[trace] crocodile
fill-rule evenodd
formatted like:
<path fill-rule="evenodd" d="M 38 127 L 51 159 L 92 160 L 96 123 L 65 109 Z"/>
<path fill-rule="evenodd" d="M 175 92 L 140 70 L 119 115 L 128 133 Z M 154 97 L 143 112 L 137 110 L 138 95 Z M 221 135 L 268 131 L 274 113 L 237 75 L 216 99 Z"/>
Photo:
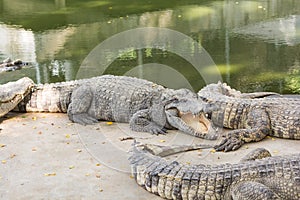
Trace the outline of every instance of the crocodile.
<path fill-rule="evenodd" d="M 1 62 L 0 63 L 0 73 L 2 72 L 6 72 L 13 71 L 21 69 L 25 66 L 27 66 L 31 64 L 28 62 L 23 62 L 22 60 L 18 59 L 14 60 L 14 61 L 9 58 L 6 59 Z"/>
<path fill-rule="evenodd" d="M 227 84 L 221 83 L 216 84 L 210 84 L 203 88 L 198 92 L 198 96 L 207 103 L 214 105 L 214 110 L 207 111 L 206 115 L 211 122 L 216 126 L 220 127 L 224 127 L 232 130 L 224 134 L 220 143 L 215 146 L 215 149 L 219 151 L 228 151 L 235 150 L 241 147 L 244 143 L 260 141 L 268 135 L 281 138 L 300 140 L 300 98 L 286 98 L 283 96 L 275 95 L 271 92 L 243 93 L 231 88 Z"/>
<path fill-rule="evenodd" d="M 169 89 L 162 86 L 146 80 L 124 76 L 102 75 L 102 76 L 86 79 L 56 83 L 35 85 L 31 88 L 31 92 L 26 96 L 24 93 L 24 99 L 16 104 L 7 106 L 3 102 L 0 106 L 1 114 L 9 111 L 8 107 L 16 111 L 29 112 L 60 112 L 67 113 L 70 120 L 83 125 L 95 123 L 99 120 L 122 122 L 129 122 L 131 129 L 135 131 L 148 132 L 155 134 L 162 134 L 166 133 L 167 129 L 176 129 L 195 136 L 210 139 L 217 137 L 217 132 L 211 131 L 213 128 L 208 121 L 202 120 L 203 116 L 202 111 L 210 107 L 210 105 L 200 101 L 197 94 L 187 89 Z"/>
<path fill-rule="evenodd" d="M 131 167 L 132 175 L 138 184 L 148 191 L 166 199 L 203 200 L 232 200 L 296 200 L 300 199 L 300 154 L 296 154 L 283 156 L 270 157 L 270 153 L 263 149 L 254 150 L 240 162 L 235 164 L 228 164 L 230 163 L 216 165 L 194 164 L 185 164 L 170 160 L 168 161 L 161 157 L 152 154 L 148 151 L 140 144 L 134 143 L 132 149 L 129 151 L 130 155 L 129 160 Z"/>
<path fill-rule="evenodd" d="M 4 115 L 10 111 L 28 95 L 30 94 L 33 87 L 34 87 L 34 82 L 29 78 L 25 77 L 18 80 L 13 82 L 14 81 L 1 85 L 0 86 L 0 117 L 4 116 Z"/>

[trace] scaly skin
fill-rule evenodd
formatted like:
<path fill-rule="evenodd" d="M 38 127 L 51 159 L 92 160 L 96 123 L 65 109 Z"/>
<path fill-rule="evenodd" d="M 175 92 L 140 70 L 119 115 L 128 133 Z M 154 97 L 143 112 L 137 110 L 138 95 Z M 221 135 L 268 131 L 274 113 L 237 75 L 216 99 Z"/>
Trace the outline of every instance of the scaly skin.
<path fill-rule="evenodd" d="M 39 85 L 34 86 L 33 91 L 19 104 L 15 110 L 30 112 L 67 112 L 70 120 L 77 123 L 84 124 L 91 124 L 101 120 L 121 122 L 129 122 L 132 130 L 136 131 L 149 132 L 155 134 L 164 134 L 167 129 L 172 129 L 176 128 L 186 133 L 199 137 L 210 139 L 214 139 L 217 135 L 211 127 L 205 126 L 207 132 L 210 130 L 209 134 L 203 133 L 200 125 L 200 130 L 188 125 L 180 116 L 191 116 L 195 115 L 197 119 L 202 111 L 211 105 L 200 101 L 196 94 L 186 89 L 175 90 L 165 88 L 152 82 L 132 77 L 106 75 L 88 79 L 58 83 Z M 196 123 L 202 123 L 200 119 Z"/>
<path fill-rule="evenodd" d="M 242 146 L 244 143 L 260 141 L 268 135 L 288 139 L 300 139 L 300 99 L 294 98 L 285 98 L 278 96 L 278 98 L 258 98 L 270 95 L 273 93 L 248 93 L 243 94 L 231 88 L 225 84 L 217 83 L 219 84 L 211 84 L 205 87 L 198 92 L 199 97 L 215 106 L 215 109 L 207 113 L 214 124 L 218 126 L 228 128 L 233 130 L 227 133 L 219 145 L 215 146 L 216 150 L 224 150 L 226 151 L 235 150 Z"/>
<path fill-rule="evenodd" d="M 300 199 L 300 154 L 290 155 L 286 156 L 268 157 L 262 159 L 254 160 L 254 156 L 268 155 L 265 150 L 257 150 L 262 152 L 261 154 L 256 151 L 250 154 L 249 159 L 245 158 L 242 162 L 235 164 L 205 165 L 201 164 L 197 165 L 187 165 L 179 163 L 175 161 L 171 162 L 140 149 L 142 145 L 134 144 L 133 148 L 130 153 L 129 162 L 130 160 L 133 176 L 138 184 L 150 192 L 167 199 L 204 200 L 232 200 L 280 200 L 296 200 Z"/>
<path fill-rule="evenodd" d="M 15 82 L 11 82 L 1 85 L 0 86 L 0 117 L 4 116 L 6 113 L 13 109 L 23 100 L 25 96 L 29 94 L 34 86 L 34 82 L 30 79 L 25 77 Z"/>

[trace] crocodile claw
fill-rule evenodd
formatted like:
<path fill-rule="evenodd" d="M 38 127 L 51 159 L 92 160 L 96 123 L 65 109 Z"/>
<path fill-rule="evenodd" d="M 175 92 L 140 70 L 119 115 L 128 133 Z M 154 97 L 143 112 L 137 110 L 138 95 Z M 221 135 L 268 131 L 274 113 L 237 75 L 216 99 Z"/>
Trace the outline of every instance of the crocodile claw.
<path fill-rule="evenodd" d="M 165 135 L 167 133 L 167 129 L 163 127 L 164 128 L 158 127 L 160 126 L 156 126 L 154 127 L 149 131 L 153 134 L 158 135 L 160 134 Z"/>
<path fill-rule="evenodd" d="M 234 151 L 240 148 L 244 143 L 245 142 L 241 140 L 241 138 L 235 135 L 231 134 L 224 138 L 222 140 L 219 144 L 214 147 L 216 151 L 223 151 L 227 152 L 230 151 Z"/>

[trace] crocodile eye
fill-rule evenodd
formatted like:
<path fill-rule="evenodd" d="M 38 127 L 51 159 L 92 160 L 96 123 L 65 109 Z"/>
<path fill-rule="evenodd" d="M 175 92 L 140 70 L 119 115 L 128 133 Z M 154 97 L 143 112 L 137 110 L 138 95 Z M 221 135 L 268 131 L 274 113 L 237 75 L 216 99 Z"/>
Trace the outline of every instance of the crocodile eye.
<path fill-rule="evenodd" d="M 178 98 L 175 97 L 171 99 L 171 102 L 175 103 L 179 102 Z"/>
<path fill-rule="evenodd" d="M 205 116 L 207 119 L 211 119 L 211 113 L 206 113 Z"/>
<path fill-rule="evenodd" d="M 199 99 L 205 102 L 209 102 L 209 101 L 206 97 L 198 96 L 198 100 Z"/>

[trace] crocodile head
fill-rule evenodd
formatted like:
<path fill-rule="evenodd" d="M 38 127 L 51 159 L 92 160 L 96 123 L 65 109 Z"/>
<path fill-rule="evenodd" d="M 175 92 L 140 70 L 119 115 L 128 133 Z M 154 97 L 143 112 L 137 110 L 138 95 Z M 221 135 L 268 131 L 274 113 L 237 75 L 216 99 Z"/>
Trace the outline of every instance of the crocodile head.
<path fill-rule="evenodd" d="M 175 91 L 174 99 L 169 102 L 165 107 L 165 111 L 167 118 L 168 123 L 173 127 L 184 132 L 201 138 L 210 139 L 217 139 L 218 134 L 212 123 L 208 117 L 209 113 L 210 113 L 215 109 L 214 106 L 201 100 L 197 95 L 189 90 L 185 89 L 181 89 Z"/>
<path fill-rule="evenodd" d="M 5 115 L 7 113 L 15 108 L 19 102 L 21 102 L 25 96 L 29 94 L 34 85 L 34 83 L 30 78 L 26 77 L 19 79 L 18 81 L 6 83 L 7 84 L 0 85 L 0 117 Z"/>

